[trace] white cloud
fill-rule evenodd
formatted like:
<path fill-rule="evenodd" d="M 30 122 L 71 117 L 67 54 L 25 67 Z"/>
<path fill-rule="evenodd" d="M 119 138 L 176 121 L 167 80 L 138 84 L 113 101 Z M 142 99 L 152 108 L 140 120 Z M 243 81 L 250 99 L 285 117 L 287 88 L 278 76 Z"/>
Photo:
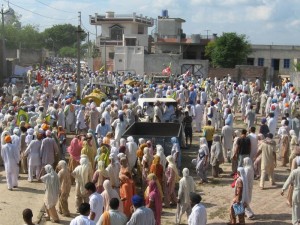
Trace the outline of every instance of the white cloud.
<path fill-rule="evenodd" d="M 252 7 L 248 7 L 246 10 L 246 18 L 251 21 L 264 20 L 269 20 L 271 18 L 273 11 L 273 7 L 269 5 L 260 5 L 262 6 Z"/>

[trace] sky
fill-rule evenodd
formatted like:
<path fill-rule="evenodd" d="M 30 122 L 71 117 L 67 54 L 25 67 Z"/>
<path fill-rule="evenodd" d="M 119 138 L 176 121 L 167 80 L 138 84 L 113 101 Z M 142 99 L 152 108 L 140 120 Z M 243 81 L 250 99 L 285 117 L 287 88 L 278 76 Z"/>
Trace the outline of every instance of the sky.
<path fill-rule="evenodd" d="M 168 9 L 169 17 L 179 17 L 186 21 L 183 25 L 183 32 L 188 35 L 195 34 L 199 34 L 203 35 L 216 33 L 220 36 L 224 32 L 235 32 L 239 34 L 245 34 L 248 40 L 251 44 L 284 45 L 300 45 L 300 13 L 300 0 L 11 0 L 10 5 L 17 13 L 21 15 L 21 21 L 22 25 L 30 24 L 39 26 L 40 31 L 57 24 L 70 23 L 74 25 L 78 25 L 78 11 L 81 11 L 81 16 L 82 24 L 85 30 L 90 32 L 90 38 L 95 40 L 95 26 L 89 25 L 89 15 L 95 15 L 95 13 L 102 15 L 107 11 L 113 11 L 117 14 L 130 14 L 134 12 L 149 17 L 156 18 L 161 15 L 162 10 Z M 7 0 L 1 0 L 1 2 L 6 8 Z M 154 27 L 149 29 L 150 34 Z M 100 34 L 99 27 L 98 29 L 98 35 Z"/>

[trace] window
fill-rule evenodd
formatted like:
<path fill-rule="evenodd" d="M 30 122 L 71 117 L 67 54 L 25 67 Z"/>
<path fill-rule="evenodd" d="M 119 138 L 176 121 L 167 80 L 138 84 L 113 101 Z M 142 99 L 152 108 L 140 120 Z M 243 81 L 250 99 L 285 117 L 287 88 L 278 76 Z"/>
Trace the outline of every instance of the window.
<path fill-rule="evenodd" d="M 284 65 L 283 65 L 285 69 L 289 69 L 290 67 L 290 59 L 284 59 Z"/>
<path fill-rule="evenodd" d="M 114 59 L 114 52 L 109 52 L 109 59 Z"/>
<path fill-rule="evenodd" d="M 125 41 L 126 46 L 136 46 L 136 38 L 126 38 Z"/>
<path fill-rule="evenodd" d="M 258 66 L 264 66 L 264 58 L 258 58 Z"/>
<path fill-rule="evenodd" d="M 247 58 L 247 65 L 254 65 L 254 58 Z"/>
<path fill-rule="evenodd" d="M 122 40 L 123 33 L 123 29 L 122 27 L 118 25 L 115 25 L 111 27 L 110 30 L 111 40 Z"/>

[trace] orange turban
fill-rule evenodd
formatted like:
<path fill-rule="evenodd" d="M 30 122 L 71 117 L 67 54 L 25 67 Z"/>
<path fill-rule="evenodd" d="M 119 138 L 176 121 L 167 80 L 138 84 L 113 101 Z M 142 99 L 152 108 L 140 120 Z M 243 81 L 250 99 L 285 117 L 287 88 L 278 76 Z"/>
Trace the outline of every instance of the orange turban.
<path fill-rule="evenodd" d="M 10 135 L 6 135 L 8 136 L 5 136 L 4 140 L 6 143 L 10 143 L 12 140 Z"/>
<path fill-rule="evenodd" d="M 41 128 L 45 131 L 49 129 L 49 125 L 46 124 L 42 124 Z"/>

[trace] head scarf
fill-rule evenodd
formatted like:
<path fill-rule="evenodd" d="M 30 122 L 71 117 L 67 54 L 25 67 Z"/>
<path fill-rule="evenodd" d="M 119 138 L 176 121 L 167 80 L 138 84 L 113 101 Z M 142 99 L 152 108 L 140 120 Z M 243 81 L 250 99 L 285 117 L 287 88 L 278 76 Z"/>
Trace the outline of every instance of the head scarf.
<path fill-rule="evenodd" d="M 130 137 L 127 137 L 127 141 L 130 142 L 134 142 L 134 140 L 132 136 L 128 136 Z"/>
<path fill-rule="evenodd" d="M 126 139 L 122 138 L 120 140 L 120 146 L 126 146 Z"/>
<path fill-rule="evenodd" d="M 189 169 L 188 168 L 184 168 L 182 172 L 183 176 L 184 177 L 188 177 L 189 175 Z"/>
<path fill-rule="evenodd" d="M 201 137 L 200 140 L 200 147 L 204 145 L 208 147 L 208 145 L 205 137 Z"/>
<path fill-rule="evenodd" d="M 176 137 L 172 137 L 171 140 L 172 145 L 173 144 L 178 143 L 178 141 Z"/>
<path fill-rule="evenodd" d="M 245 171 L 243 167 L 238 167 L 237 171 L 240 173 L 239 177 L 236 182 L 239 180 L 241 180 L 243 184 L 242 193 L 242 198 L 241 202 L 244 203 L 249 203 L 248 194 L 248 186 L 247 177 Z"/>
<path fill-rule="evenodd" d="M 176 182 L 179 181 L 180 178 L 179 175 L 177 167 L 174 161 L 174 159 L 170 154 L 166 159 L 168 163 L 168 167 L 170 167 L 175 173 L 175 180 Z"/>
<path fill-rule="evenodd" d="M 51 165 L 49 165 L 49 164 L 44 167 L 47 174 L 40 178 L 45 184 L 46 191 L 48 196 L 46 201 L 45 202 L 47 209 L 49 209 L 56 205 L 57 202 L 59 197 L 60 189 L 60 184 L 58 175 L 56 174 Z"/>
<path fill-rule="evenodd" d="M 156 151 L 157 149 L 156 156 L 157 154 L 160 158 L 160 163 L 163 167 L 164 171 L 165 170 L 167 161 L 166 158 L 166 156 L 165 156 L 163 147 L 160 145 L 156 145 Z"/>
<path fill-rule="evenodd" d="M 80 160 L 80 174 L 78 178 L 78 181 L 80 181 L 80 188 L 81 194 L 85 194 L 85 190 L 84 186 L 88 181 L 89 183 L 89 174 L 91 170 L 92 170 L 91 165 L 88 159 L 88 158 L 83 155 L 81 156 L 83 156 Z"/>
<path fill-rule="evenodd" d="M 110 180 L 105 180 L 103 183 L 103 187 L 104 189 L 107 193 L 110 199 L 111 199 L 111 195 L 112 197 L 114 193 L 114 189 L 112 187 Z"/>
<path fill-rule="evenodd" d="M 294 130 L 290 130 L 289 132 L 290 136 L 296 136 L 296 134 Z"/>
<path fill-rule="evenodd" d="M 64 170 L 67 169 L 67 164 L 65 160 L 60 160 L 57 165 L 57 167 L 58 167 Z"/>

